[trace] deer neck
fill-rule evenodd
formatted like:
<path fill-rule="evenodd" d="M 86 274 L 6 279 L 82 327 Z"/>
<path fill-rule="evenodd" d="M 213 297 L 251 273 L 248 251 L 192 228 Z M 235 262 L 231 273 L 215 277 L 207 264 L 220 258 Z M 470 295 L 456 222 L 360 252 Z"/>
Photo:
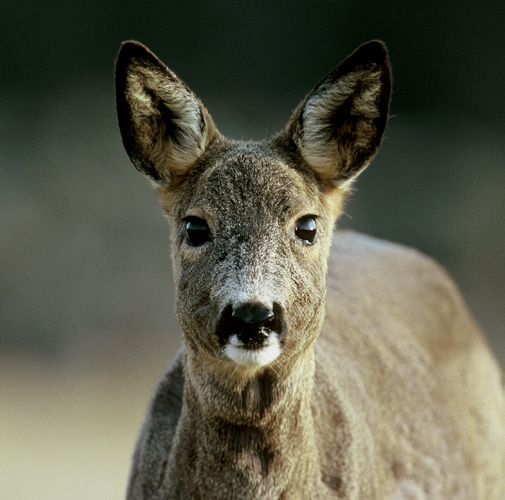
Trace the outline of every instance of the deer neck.
<path fill-rule="evenodd" d="M 187 357 L 185 369 L 185 389 L 179 436 L 181 442 L 178 450 L 180 467 L 190 467 L 192 472 L 181 476 L 200 479 L 185 487 L 194 489 L 190 492 L 191 498 L 229 498 L 223 492 L 223 483 L 231 493 L 230 498 L 257 499 L 282 498 L 289 490 L 297 485 L 309 486 L 317 469 L 317 452 L 314 441 L 312 416 L 310 402 L 314 372 L 314 354 L 312 349 L 302 360 L 298 360 L 292 368 L 282 374 L 267 367 L 261 372 L 247 378 L 232 376 L 225 378 L 221 375 L 200 372 L 205 363 L 194 363 Z M 213 479 L 217 477 L 216 491 L 212 491 Z"/>

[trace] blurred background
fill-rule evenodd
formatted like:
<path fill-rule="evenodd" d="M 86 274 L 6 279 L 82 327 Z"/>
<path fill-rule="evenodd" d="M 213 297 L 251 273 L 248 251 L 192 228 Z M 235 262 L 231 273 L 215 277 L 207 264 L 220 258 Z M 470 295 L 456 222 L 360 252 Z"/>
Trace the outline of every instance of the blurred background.
<path fill-rule="evenodd" d="M 371 167 L 362 175 L 340 225 L 417 247 L 441 261 L 455 278 L 503 364 L 505 360 L 505 226 L 505 97 L 505 5 L 502 0 L 395 2 L 351 0 L 231 1 L 33 1 L 3 2 L 0 23 L 0 359 L 0 498 L 12 500 L 41 499 L 123 499 L 131 453 L 149 396 L 166 363 L 181 343 L 174 316 L 168 228 L 148 182 L 133 168 L 123 150 L 115 116 L 113 65 L 121 40 L 140 39 L 185 80 L 206 105 L 223 133 L 237 139 L 264 139 L 283 126 L 294 107 L 320 78 L 361 43 L 379 37 L 389 46 L 394 78 L 391 118 L 380 153 Z"/>

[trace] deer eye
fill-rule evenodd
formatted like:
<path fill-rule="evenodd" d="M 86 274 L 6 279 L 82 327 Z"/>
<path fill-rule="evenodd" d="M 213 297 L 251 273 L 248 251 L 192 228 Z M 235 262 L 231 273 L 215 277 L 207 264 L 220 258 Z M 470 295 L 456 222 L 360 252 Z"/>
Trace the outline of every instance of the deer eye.
<path fill-rule="evenodd" d="M 195 216 L 191 216 L 184 219 L 186 223 L 186 241 L 189 245 L 194 246 L 199 246 L 208 241 L 209 237 L 209 228 L 205 220 Z"/>
<path fill-rule="evenodd" d="M 295 230 L 295 234 L 297 238 L 301 240 L 303 244 L 310 245 L 314 244 L 317 240 L 317 236 L 316 217 L 312 215 L 308 215 L 299 219 L 296 224 Z"/>

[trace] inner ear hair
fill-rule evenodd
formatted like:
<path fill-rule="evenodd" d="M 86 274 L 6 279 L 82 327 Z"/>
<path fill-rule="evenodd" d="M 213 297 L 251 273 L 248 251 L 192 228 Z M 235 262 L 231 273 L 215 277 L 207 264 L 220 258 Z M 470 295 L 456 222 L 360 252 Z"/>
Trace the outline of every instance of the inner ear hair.
<path fill-rule="evenodd" d="M 360 47 L 316 85 L 293 114 L 286 130 L 287 137 L 294 142 L 304 160 L 320 178 L 337 187 L 348 189 L 355 178 L 370 164 L 380 145 L 387 121 L 391 88 L 391 78 L 386 48 L 382 42 L 372 41 Z"/>
<path fill-rule="evenodd" d="M 177 178 L 185 175 L 203 153 L 210 143 L 218 134 L 209 114 L 199 100 L 184 82 L 145 47 L 137 42 L 126 42 L 122 45 L 116 64 L 116 91 L 119 122 L 125 148 L 133 164 L 158 184 L 168 186 Z"/>

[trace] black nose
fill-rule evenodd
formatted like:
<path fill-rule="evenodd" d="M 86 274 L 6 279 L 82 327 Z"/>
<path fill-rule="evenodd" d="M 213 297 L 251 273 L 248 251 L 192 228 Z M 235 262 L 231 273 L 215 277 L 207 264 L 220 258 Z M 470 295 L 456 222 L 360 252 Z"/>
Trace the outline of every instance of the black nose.
<path fill-rule="evenodd" d="M 260 327 L 269 321 L 275 316 L 273 311 L 262 307 L 261 305 L 247 303 L 232 311 L 231 316 L 240 322 L 244 323 L 246 327 L 251 327 L 256 328 Z"/>
<path fill-rule="evenodd" d="M 235 308 L 230 305 L 223 311 L 218 327 L 218 334 L 221 344 L 224 345 L 232 335 L 236 335 L 239 341 L 243 343 L 244 347 L 254 349 L 262 346 L 265 341 L 273 331 L 279 335 L 281 335 L 283 329 L 282 314 L 281 307 L 274 303 L 273 310 L 261 304 L 255 303 L 244 303 Z"/>

